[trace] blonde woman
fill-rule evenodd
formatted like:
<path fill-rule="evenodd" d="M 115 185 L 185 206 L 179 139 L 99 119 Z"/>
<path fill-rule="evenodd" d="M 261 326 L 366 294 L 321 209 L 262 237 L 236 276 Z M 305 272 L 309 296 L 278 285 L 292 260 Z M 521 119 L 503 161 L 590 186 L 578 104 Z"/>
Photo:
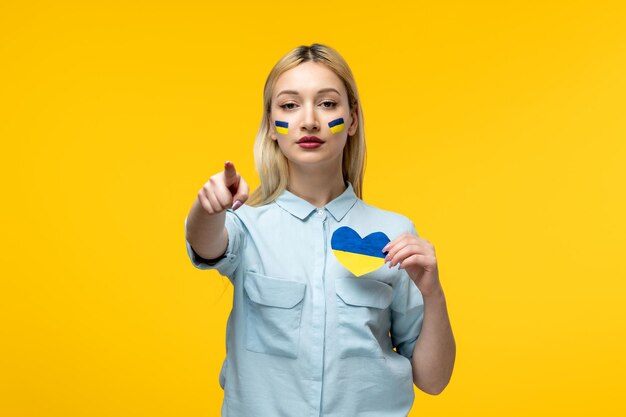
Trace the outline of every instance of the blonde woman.
<path fill-rule="evenodd" d="M 254 147 L 255 161 L 261 184 L 249 197 L 249 187 L 230 161 L 201 188 L 185 221 L 188 255 L 198 269 L 216 269 L 234 285 L 233 307 L 228 320 L 226 336 L 227 353 L 218 379 L 225 392 L 221 415 L 230 417 L 269 416 L 405 417 L 414 402 L 414 385 L 426 393 L 439 394 L 448 384 L 453 368 L 456 350 L 433 245 L 417 234 L 413 222 L 403 215 L 374 207 L 361 200 L 366 153 L 363 113 L 352 71 L 337 51 L 322 44 L 296 47 L 279 61 L 270 72 L 264 87 L 264 111 Z"/>

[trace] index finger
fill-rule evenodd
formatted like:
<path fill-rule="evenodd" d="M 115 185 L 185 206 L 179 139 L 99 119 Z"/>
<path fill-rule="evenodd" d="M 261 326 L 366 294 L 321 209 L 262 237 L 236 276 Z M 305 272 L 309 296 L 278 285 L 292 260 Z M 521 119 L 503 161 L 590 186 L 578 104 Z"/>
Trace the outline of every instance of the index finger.
<path fill-rule="evenodd" d="M 224 166 L 224 170 L 225 178 L 231 180 L 235 178 L 236 176 L 236 170 L 233 163 L 230 161 L 225 161 Z"/>
<path fill-rule="evenodd" d="M 234 164 L 230 161 L 226 161 L 224 165 L 224 181 L 226 186 L 233 195 L 237 192 L 239 186 L 239 182 L 238 175 L 235 169 Z"/>
<path fill-rule="evenodd" d="M 393 239 L 389 242 L 383 247 L 382 252 L 386 254 L 389 250 L 401 240 L 406 237 L 406 234 L 402 234 Z"/>

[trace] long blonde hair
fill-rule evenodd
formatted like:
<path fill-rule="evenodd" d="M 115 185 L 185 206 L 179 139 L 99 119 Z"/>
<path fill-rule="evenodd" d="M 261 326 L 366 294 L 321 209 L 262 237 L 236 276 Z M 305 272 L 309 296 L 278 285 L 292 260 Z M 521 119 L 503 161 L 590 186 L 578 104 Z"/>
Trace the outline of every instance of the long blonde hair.
<path fill-rule="evenodd" d="M 260 186 L 252 192 L 246 204 L 252 206 L 259 206 L 272 202 L 287 188 L 289 180 L 288 162 L 276 142 L 271 139 L 270 120 L 271 101 L 273 88 L 278 77 L 286 71 L 302 63 L 309 61 L 322 63 L 329 67 L 343 82 L 348 93 L 349 107 L 351 112 L 356 106 L 358 126 L 354 135 L 349 137 L 343 150 L 342 171 L 344 181 L 348 181 L 352 184 L 355 194 L 362 199 L 363 178 L 366 160 L 366 149 L 363 114 L 356 84 L 351 70 L 346 62 L 337 51 L 328 46 L 316 43 L 309 46 L 300 46 L 294 49 L 278 61 L 271 71 L 265 83 L 264 90 L 264 104 L 262 120 L 254 143 L 254 156 L 255 164 L 260 180 Z"/>

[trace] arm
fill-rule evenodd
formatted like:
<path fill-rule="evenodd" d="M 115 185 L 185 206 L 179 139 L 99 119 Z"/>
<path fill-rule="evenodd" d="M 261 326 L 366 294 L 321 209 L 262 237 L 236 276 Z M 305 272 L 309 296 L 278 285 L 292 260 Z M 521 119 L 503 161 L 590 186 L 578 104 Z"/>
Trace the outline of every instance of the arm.
<path fill-rule="evenodd" d="M 411 362 L 413 370 L 413 380 L 415 385 L 423 391 L 429 394 L 436 395 L 442 392 L 449 382 L 453 371 L 456 351 L 456 347 L 448 315 L 445 297 L 440 284 L 435 290 L 424 296 L 424 317 L 420 335 L 415 345 Z"/>
<path fill-rule="evenodd" d="M 418 236 L 413 225 L 410 232 L 401 235 L 389 243 L 383 250 L 387 255 L 386 259 L 390 267 L 400 264 L 399 268 L 406 271 L 410 279 L 409 285 L 415 285 L 423 299 L 423 318 L 415 314 L 416 320 L 398 325 L 398 329 L 422 326 L 412 351 L 407 349 L 406 345 L 400 342 L 402 352 L 406 356 L 411 353 L 411 361 L 414 384 L 424 392 L 435 395 L 441 393 L 450 381 L 456 354 L 456 347 L 449 320 L 445 298 L 439 278 L 438 267 L 434 246 L 425 239 Z M 402 321 L 406 321 L 407 316 Z"/>
<path fill-rule="evenodd" d="M 225 225 L 225 211 L 215 214 L 208 214 L 202 207 L 198 199 L 196 199 L 188 215 L 187 219 L 186 238 L 198 255 L 206 259 L 214 259 L 220 257 L 226 250 L 228 242 L 228 237 Z"/>

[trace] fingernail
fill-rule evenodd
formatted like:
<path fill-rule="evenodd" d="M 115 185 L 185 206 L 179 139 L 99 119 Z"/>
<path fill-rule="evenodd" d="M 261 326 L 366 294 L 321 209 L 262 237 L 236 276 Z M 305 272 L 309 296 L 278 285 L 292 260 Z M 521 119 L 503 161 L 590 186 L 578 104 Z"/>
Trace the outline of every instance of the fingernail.
<path fill-rule="evenodd" d="M 389 261 L 390 260 L 390 256 L 388 254 L 385 258 L 385 262 Z"/>
<path fill-rule="evenodd" d="M 243 204 L 238 200 L 236 200 L 232 207 L 232 209 L 233 211 L 240 207 Z"/>
<path fill-rule="evenodd" d="M 387 251 L 388 249 L 388 245 L 386 245 L 382 250 L 383 253 Z"/>

